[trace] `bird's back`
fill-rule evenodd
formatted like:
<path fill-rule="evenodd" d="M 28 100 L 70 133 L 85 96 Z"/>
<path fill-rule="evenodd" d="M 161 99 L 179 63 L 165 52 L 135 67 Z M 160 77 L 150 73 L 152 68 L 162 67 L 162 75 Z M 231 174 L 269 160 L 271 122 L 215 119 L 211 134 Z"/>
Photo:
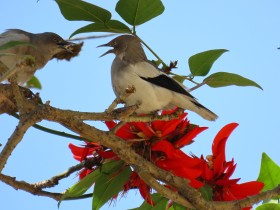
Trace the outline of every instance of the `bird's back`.
<path fill-rule="evenodd" d="M 3 76 L 8 70 L 15 69 L 11 71 L 14 75 L 15 71 L 17 73 L 17 77 L 19 81 L 27 81 L 31 78 L 37 67 L 32 64 L 34 60 L 30 55 L 37 55 L 35 48 L 29 45 L 30 39 L 28 36 L 28 32 L 23 31 L 18 29 L 12 29 L 0 34 L 0 46 L 10 43 L 15 42 L 13 43 L 18 45 L 13 46 L 0 50 L 0 76 Z M 20 68 L 24 68 L 24 71 L 19 71 Z M 19 65 L 19 68 L 14 66 Z"/>

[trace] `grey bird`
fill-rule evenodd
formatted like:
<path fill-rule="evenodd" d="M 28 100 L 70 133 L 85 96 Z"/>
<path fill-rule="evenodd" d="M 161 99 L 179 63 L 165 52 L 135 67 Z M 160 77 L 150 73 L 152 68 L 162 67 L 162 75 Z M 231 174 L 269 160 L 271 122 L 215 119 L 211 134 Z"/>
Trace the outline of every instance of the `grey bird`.
<path fill-rule="evenodd" d="M 100 57 L 113 52 L 116 56 L 111 67 L 111 78 L 113 89 L 117 97 L 118 97 L 125 92 L 126 88 L 134 86 L 136 91 L 125 99 L 125 106 L 139 105 L 139 108 L 135 112 L 139 114 L 145 114 L 160 110 L 167 110 L 176 107 L 191 110 L 207 120 L 214 121 L 218 116 L 202 105 L 187 91 L 183 85 L 161 71 L 148 60 L 143 49 L 139 38 L 131 35 L 122 35 L 105 44 L 98 46 L 101 47 L 107 46 L 109 47 L 114 47 L 105 53 Z"/>
<path fill-rule="evenodd" d="M 73 57 L 79 54 L 83 43 L 79 44 L 76 44 L 66 41 L 58 35 L 54 33 L 50 32 L 41 33 L 35 34 L 31 33 L 18 29 L 10 29 L 0 35 L 0 82 L 7 80 L 13 79 L 17 83 L 22 85 L 30 80 L 36 71 L 37 70 L 42 68 L 46 65 L 48 61 L 54 58 L 70 60 Z M 14 42 L 21 43 L 12 47 L 5 48 L 1 50 L 1 46 L 5 46 L 9 43 L 16 43 Z"/>

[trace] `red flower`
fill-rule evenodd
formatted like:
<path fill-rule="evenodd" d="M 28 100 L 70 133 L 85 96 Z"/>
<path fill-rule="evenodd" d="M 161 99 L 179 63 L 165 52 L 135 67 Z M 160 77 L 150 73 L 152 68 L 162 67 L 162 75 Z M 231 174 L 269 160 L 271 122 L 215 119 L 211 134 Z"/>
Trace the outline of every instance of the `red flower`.
<path fill-rule="evenodd" d="M 236 168 L 236 164 L 234 164 L 234 160 L 226 161 L 225 154 L 225 150 L 226 142 L 228 138 L 231 133 L 238 125 L 237 123 L 231 123 L 222 128 L 215 138 L 212 145 L 212 155 L 206 157 L 206 161 L 202 156 L 201 160 L 203 160 L 201 165 L 203 169 L 202 178 L 213 190 L 213 200 L 222 201 L 226 201 L 242 199 L 252 195 L 258 194 L 260 192 L 264 185 L 263 183 L 256 181 L 249 182 L 241 184 L 236 183 L 241 179 L 230 179 L 231 176 Z M 249 207 L 243 209 L 251 209 Z"/>
<path fill-rule="evenodd" d="M 161 121 L 157 120 L 149 123 L 145 122 L 129 122 L 122 126 L 115 134 L 119 137 L 130 142 L 132 148 L 140 155 L 147 160 L 152 162 L 159 167 L 165 170 L 172 172 L 174 175 L 189 179 L 191 187 L 199 188 L 206 184 L 212 188 L 213 195 L 212 199 L 218 201 L 227 201 L 241 199 L 259 193 L 263 187 L 263 183 L 255 181 L 238 184 L 239 179 L 230 179 L 236 167 L 234 160 L 226 161 L 225 146 L 230 133 L 239 125 L 235 123 L 228 124 L 220 130 L 213 141 L 212 150 L 212 155 L 208 155 L 205 159 L 203 156 L 200 158 L 194 156 L 190 156 L 184 153 L 181 148 L 192 143 L 194 138 L 201 132 L 208 128 L 195 125 L 190 124 L 186 117 L 188 113 L 182 113 L 179 118 L 168 121 Z M 80 179 L 97 168 L 101 164 L 104 159 L 119 159 L 113 151 L 98 144 L 90 142 L 83 147 L 78 147 L 71 144 L 69 146 L 76 160 L 81 161 L 90 158 L 96 158 L 96 164 L 84 169 L 80 175 Z M 150 204 L 153 205 L 150 194 L 151 189 L 134 171 L 123 187 L 125 193 L 131 189 L 138 189 L 143 198 Z M 115 121 L 105 122 L 110 130 L 116 126 Z M 172 113 L 176 110 L 170 112 L 162 111 L 163 115 Z"/>
<path fill-rule="evenodd" d="M 155 160 L 155 162 L 157 166 L 173 173 L 178 176 L 189 179 L 190 181 L 190 185 L 196 188 L 203 186 L 203 183 L 197 181 L 196 178 L 197 178 L 202 174 L 202 170 L 200 169 L 201 161 L 201 160 L 197 158 L 193 158 L 187 155 L 180 150 L 175 148 L 174 147 L 171 143 L 165 140 L 163 140 L 158 142 L 152 146 L 152 151 L 156 152 L 160 152 L 163 154 Z"/>
<path fill-rule="evenodd" d="M 151 198 L 150 194 L 151 188 L 140 178 L 136 172 L 132 172 L 132 173 L 129 179 L 124 186 L 124 192 L 127 192 L 128 190 L 138 188 L 141 195 L 146 201 L 148 203 L 151 205 L 154 205 L 154 203 Z"/>
<path fill-rule="evenodd" d="M 172 172 L 176 175 L 189 179 L 192 186 L 197 188 L 203 186 L 202 182 L 197 181 L 197 178 L 202 175 L 202 171 L 200 167 L 201 163 L 201 159 L 191 157 L 182 152 L 180 148 L 193 142 L 193 139 L 201 132 L 207 128 L 190 124 L 186 117 L 188 113 L 182 113 L 178 118 L 168 121 L 163 121 L 157 120 L 150 123 L 144 122 L 133 122 L 127 123 L 116 132 L 116 135 L 121 138 L 132 143 L 132 148 L 146 159 L 155 163 L 158 167 Z M 71 144 L 69 146 L 76 160 L 82 161 L 87 158 L 92 157 L 99 157 L 103 159 L 116 159 L 117 157 L 113 151 L 109 150 L 104 150 L 104 147 L 95 143 L 87 143 L 87 145 L 83 148 L 75 146 Z M 126 191 L 133 188 L 138 188 L 142 196 L 148 203 L 152 204 L 150 196 L 150 188 L 138 176 L 134 171 L 133 174 L 127 182 L 123 189 Z M 81 174 L 80 178 L 96 169 L 93 166 L 92 168 L 83 170 Z M 116 122 L 110 121 L 105 123 L 110 130 L 116 126 Z M 171 111 L 163 111 L 161 115 L 171 114 L 177 110 Z"/>

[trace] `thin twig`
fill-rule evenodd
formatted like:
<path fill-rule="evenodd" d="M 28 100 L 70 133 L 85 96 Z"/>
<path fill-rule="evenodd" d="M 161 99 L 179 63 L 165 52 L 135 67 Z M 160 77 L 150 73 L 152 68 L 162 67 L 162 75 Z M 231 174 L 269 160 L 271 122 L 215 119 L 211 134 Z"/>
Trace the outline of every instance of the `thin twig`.
<path fill-rule="evenodd" d="M 68 39 L 65 41 L 79 41 L 86 40 L 90 39 L 103 38 L 114 36 L 117 34 L 105 34 L 107 35 L 92 36 L 81 37 Z"/>
<path fill-rule="evenodd" d="M 151 47 L 148 47 L 150 46 L 146 44 L 141 38 L 136 35 L 135 35 L 143 44 L 156 58 L 161 62 L 164 67 L 167 67 L 167 64 L 153 51 Z"/>
<path fill-rule="evenodd" d="M 34 195 L 44 196 L 47 197 L 52 198 L 58 201 L 61 199 L 62 195 L 63 194 L 57 193 L 53 193 L 45 191 L 42 190 L 34 187 L 35 186 L 24 181 L 17 181 L 15 177 L 11 177 L 3 174 L 0 174 L 0 180 L 8 185 L 12 186 L 13 188 L 17 190 L 19 189 L 30 193 Z"/>
<path fill-rule="evenodd" d="M 199 84 L 197 84 L 197 85 L 193 87 L 188 90 L 190 92 L 195 90 L 196 89 L 197 89 L 202 86 L 206 84 L 207 83 L 203 82 Z"/>
<path fill-rule="evenodd" d="M 50 188 L 56 186 L 54 185 L 58 185 L 60 180 L 69 176 L 73 173 L 78 171 L 82 169 L 85 166 L 83 165 L 85 164 L 81 163 L 79 164 L 78 164 L 69 168 L 69 169 L 62 173 L 58 175 L 54 176 L 51 178 L 50 179 L 39 182 L 33 184 L 35 188 L 39 188 L 41 189 L 46 188 Z"/>
<path fill-rule="evenodd" d="M 85 165 L 89 166 L 90 165 L 96 165 L 97 163 L 96 164 L 97 159 L 94 157 L 87 159 L 76 165 L 69 168 L 64 172 L 55 176 L 54 176 L 51 178 L 50 179 L 39 182 L 33 184 L 35 188 L 41 188 L 39 189 L 45 188 L 49 188 L 54 187 L 54 186 L 59 184 L 59 181 L 70 176 L 71 174 L 76 172 L 79 171 L 85 167 Z"/>

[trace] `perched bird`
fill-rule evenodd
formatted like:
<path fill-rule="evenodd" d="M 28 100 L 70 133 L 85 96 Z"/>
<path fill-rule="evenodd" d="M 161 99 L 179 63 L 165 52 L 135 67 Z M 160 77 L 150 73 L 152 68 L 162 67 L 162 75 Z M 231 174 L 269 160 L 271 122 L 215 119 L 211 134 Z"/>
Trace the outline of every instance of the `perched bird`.
<path fill-rule="evenodd" d="M 134 86 L 136 91 L 125 99 L 126 106 L 139 105 L 139 107 L 136 111 L 137 114 L 149 113 L 160 110 L 173 109 L 171 108 L 178 107 L 190 110 L 198 114 L 205 119 L 212 121 L 216 119 L 217 115 L 202 105 L 187 91 L 183 85 L 159 70 L 158 68 L 148 61 L 140 41 L 137 37 L 130 35 L 122 35 L 105 44 L 98 46 L 101 47 L 107 46 L 109 47 L 114 47 L 105 53 L 100 57 L 113 52 L 116 56 L 111 67 L 111 77 L 113 89 L 117 97 L 118 97 L 125 92 L 126 88 Z"/>
<path fill-rule="evenodd" d="M 83 44 L 76 44 L 66 41 L 58 35 L 54 33 L 48 32 L 36 34 L 31 33 L 18 29 L 10 29 L 0 35 L 0 82 L 5 80 L 9 80 L 13 78 L 18 84 L 23 84 L 29 81 L 37 70 L 45 66 L 49 60 L 53 59 L 53 58 L 70 60 L 73 57 L 77 55 L 80 51 Z M 10 43 L 18 43 L 13 46 L 3 49 L 3 46 L 7 45 Z"/>

